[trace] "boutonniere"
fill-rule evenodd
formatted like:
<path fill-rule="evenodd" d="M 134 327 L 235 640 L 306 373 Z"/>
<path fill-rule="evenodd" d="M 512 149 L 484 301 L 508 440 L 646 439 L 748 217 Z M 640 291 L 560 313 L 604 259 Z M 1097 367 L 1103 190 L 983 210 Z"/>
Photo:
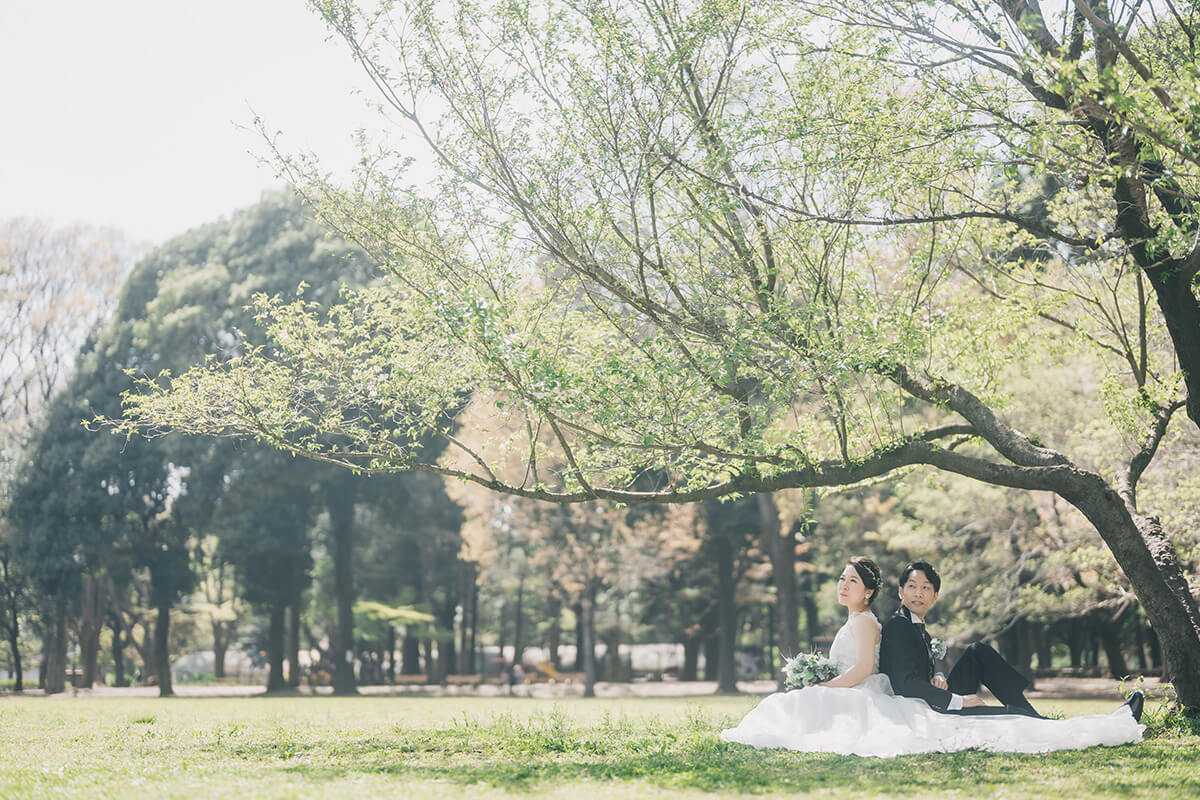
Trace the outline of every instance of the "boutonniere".
<path fill-rule="evenodd" d="M 935 660 L 943 660 L 946 654 L 946 644 L 941 638 L 932 638 L 930 644 L 931 657 Z"/>

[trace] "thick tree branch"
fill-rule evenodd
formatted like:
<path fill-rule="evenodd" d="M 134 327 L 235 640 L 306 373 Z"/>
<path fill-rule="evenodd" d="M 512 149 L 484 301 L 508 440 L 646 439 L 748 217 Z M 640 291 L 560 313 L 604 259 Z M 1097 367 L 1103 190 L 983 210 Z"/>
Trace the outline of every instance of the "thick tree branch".
<path fill-rule="evenodd" d="M 954 411 L 971 423 L 975 432 L 1006 458 L 1021 467 L 1052 467 L 1068 464 L 1067 458 L 1059 452 L 1039 446 L 1024 434 L 999 420 L 991 409 L 965 388 L 941 379 L 926 379 L 913 375 L 903 364 L 876 364 L 877 372 L 888 377 L 908 393 L 931 403 Z"/>

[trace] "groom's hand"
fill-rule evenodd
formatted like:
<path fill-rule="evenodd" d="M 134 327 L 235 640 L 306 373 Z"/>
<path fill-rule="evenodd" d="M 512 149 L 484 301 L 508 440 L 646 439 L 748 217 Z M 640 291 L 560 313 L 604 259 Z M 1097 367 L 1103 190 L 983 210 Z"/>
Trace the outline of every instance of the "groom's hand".
<path fill-rule="evenodd" d="M 944 675 L 940 672 L 935 674 L 931 680 L 931 684 L 937 688 L 945 690 L 948 689 L 948 684 Z"/>
<path fill-rule="evenodd" d="M 985 706 L 985 702 L 976 694 L 963 695 L 963 707 L 966 708 Z"/>

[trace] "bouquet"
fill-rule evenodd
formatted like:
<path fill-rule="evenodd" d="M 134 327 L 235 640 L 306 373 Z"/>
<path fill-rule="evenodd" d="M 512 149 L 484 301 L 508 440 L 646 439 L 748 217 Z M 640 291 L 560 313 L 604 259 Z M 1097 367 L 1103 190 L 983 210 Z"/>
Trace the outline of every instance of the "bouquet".
<path fill-rule="evenodd" d="M 930 644 L 930 649 L 933 660 L 938 661 L 943 660 L 946 655 L 946 644 L 941 638 L 932 638 Z"/>
<path fill-rule="evenodd" d="M 782 671 L 784 676 L 784 685 L 786 689 L 802 688 L 829 680 L 837 676 L 839 669 L 825 656 L 818 653 L 802 653 L 785 660 Z"/>

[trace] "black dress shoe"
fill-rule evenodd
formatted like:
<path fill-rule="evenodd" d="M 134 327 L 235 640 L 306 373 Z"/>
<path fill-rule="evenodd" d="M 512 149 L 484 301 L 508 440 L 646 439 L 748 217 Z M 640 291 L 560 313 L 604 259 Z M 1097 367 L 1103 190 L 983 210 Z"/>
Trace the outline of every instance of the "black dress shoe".
<path fill-rule="evenodd" d="M 1144 694 L 1140 691 L 1134 691 L 1129 696 L 1124 704 L 1129 707 L 1135 721 L 1140 722 L 1144 706 Z"/>
<path fill-rule="evenodd" d="M 1020 701 L 1009 706 L 1016 713 L 1039 719 L 1047 719 L 1037 711 L 1026 698 L 1021 697 Z"/>

